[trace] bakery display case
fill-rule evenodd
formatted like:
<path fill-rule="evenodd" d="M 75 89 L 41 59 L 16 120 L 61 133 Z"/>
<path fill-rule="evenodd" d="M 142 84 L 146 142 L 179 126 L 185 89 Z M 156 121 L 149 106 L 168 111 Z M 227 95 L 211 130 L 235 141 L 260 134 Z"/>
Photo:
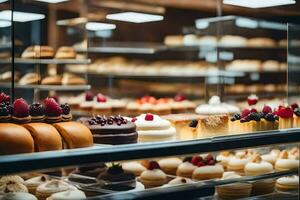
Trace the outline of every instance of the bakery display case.
<path fill-rule="evenodd" d="M 274 19 L 259 19 L 230 15 L 215 17 L 211 14 L 190 13 L 186 10 L 126 1 L 126 6 L 118 0 L 99 1 L 95 0 L 81 1 L 16 0 L 0 3 L 0 35 L 3 39 L 2 54 L 7 56 L 0 59 L 0 95 L 0 199 L 60 200 L 73 199 L 209 199 L 299 199 L 299 180 L 300 116 L 297 71 L 299 25 Z M 125 16 L 118 19 L 113 15 L 125 10 L 137 16 L 124 23 Z M 138 11 L 144 11 L 154 21 L 141 23 L 135 20 L 145 20 Z M 182 19 L 174 20 L 180 13 Z"/>

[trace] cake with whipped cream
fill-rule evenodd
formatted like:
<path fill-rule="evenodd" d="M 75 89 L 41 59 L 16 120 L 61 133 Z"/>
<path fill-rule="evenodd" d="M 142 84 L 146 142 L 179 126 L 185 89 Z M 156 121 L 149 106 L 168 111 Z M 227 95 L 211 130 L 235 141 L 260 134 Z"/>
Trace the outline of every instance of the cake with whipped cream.
<path fill-rule="evenodd" d="M 134 122 L 137 128 L 138 136 L 138 141 L 141 142 L 151 142 L 170 141 L 175 140 L 176 136 L 176 129 L 170 125 L 172 124 L 167 120 L 161 118 L 157 115 L 152 114 L 148 113 L 149 114 L 143 114 L 137 117 L 132 119 L 132 122 Z"/>

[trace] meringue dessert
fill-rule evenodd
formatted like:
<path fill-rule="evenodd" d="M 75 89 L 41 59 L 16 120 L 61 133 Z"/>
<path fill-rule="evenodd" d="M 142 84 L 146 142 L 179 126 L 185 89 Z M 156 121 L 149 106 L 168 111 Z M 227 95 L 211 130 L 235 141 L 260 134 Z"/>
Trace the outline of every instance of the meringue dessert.
<path fill-rule="evenodd" d="M 182 160 L 176 157 L 172 157 L 174 158 L 168 158 L 160 159 L 158 162 L 158 163 L 163 171 L 167 174 L 176 175 L 176 172 L 178 167 L 182 162 Z"/>
<path fill-rule="evenodd" d="M 291 158 L 288 157 L 288 153 L 285 149 L 284 151 L 282 151 L 279 157 L 275 163 L 275 170 L 278 171 L 282 171 L 295 169 L 299 168 L 299 160 L 298 160 Z"/>
<path fill-rule="evenodd" d="M 277 190 L 280 191 L 286 192 L 295 190 L 299 190 L 299 176 L 295 175 L 291 176 L 282 177 L 278 179 L 277 180 L 275 185 Z"/>
<path fill-rule="evenodd" d="M 177 176 L 181 177 L 192 178 L 193 171 L 198 167 L 192 163 L 192 157 L 186 157 L 185 159 L 184 157 L 183 163 L 180 164 L 177 169 L 176 174 Z"/>
<path fill-rule="evenodd" d="M 139 179 L 139 180 L 145 187 L 146 188 L 158 187 L 164 185 L 167 181 L 167 175 L 161 170 L 159 165 L 157 162 L 153 161 L 152 160 L 149 164 L 148 168 L 149 169 L 143 172 L 142 173 Z"/>

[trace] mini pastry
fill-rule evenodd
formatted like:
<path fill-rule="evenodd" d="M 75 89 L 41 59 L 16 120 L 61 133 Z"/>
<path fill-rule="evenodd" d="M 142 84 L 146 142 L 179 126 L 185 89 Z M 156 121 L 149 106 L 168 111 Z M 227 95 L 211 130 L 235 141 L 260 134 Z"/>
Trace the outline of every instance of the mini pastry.
<path fill-rule="evenodd" d="M 158 162 L 159 165 L 162 170 L 163 171 L 167 174 L 174 175 L 176 175 L 176 172 L 179 165 L 182 164 L 182 160 L 178 158 L 174 157 L 175 158 L 170 158 L 160 159 Z"/>
<path fill-rule="evenodd" d="M 243 47 L 247 46 L 247 39 L 244 37 L 233 35 L 226 35 L 222 36 L 218 43 L 218 45 L 225 47 Z"/>
<path fill-rule="evenodd" d="M 28 190 L 31 194 L 35 194 L 36 192 L 36 188 L 40 185 L 45 183 L 51 179 L 47 176 L 43 175 L 44 176 L 40 176 L 32 178 L 31 178 L 25 181 L 24 184 L 28 189 Z"/>
<path fill-rule="evenodd" d="M 185 113 L 189 110 L 187 108 L 183 103 L 184 101 L 188 101 L 185 96 L 179 94 L 174 97 L 174 101 L 169 105 L 171 105 L 172 113 L 176 114 L 176 113 L 180 114 L 178 113 Z"/>
<path fill-rule="evenodd" d="M 142 172 L 146 170 L 146 169 L 141 163 L 132 161 L 133 162 L 128 162 L 122 163 L 122 168 L 126 171 L 131 172 L 136 176 L 140 176 Z"/>
<path fill-rule="evenodd" d="M 277 180 L 275 185 L 277 190 L 280 191 L 286 192 L 295 190 L 299 190 L 299 176 L 295 175 L 291 176 L 282 177 L 278 179 Z"/>
<path fill-rule="evenodd" d="M 224 170 L 223 166 L 219 164 L 216 164 L 216 162 L 214 158 L 209 154 L 203 159 L 201 156 L 195 158 L 198 158 L 197 168 L 195 169 L 193 173 L 192 178 L 196 180 L 206 180 L 211 179 L 220 178 L 223 176 Z"/>
<path fill-rule="evenodd" d="M 34 142 L 32 137 L 29 131 L 23 127 L 15 124 L 9 123 L 0 123 L 0 155 L 6 155 L 22 153 L 30 153 L 34 152 Z"/>
<path fill-rule="evenodd" d="M 276 113 L 279 117 L 279 129 L 282 129 L 293 128 L 293 117 L 294 113 L 291 107 L 287 106 L 288 107 L 280 106 L 279 106 L 277 111 L 276 112 Z"/>
<path fill-rule="evenodd" d="M 126 110 L 126 108 L 127 102 L 124 100 L 113 99 L 108 102 L 110 103 L 112 110 L 112 114 L 118 115 L 123 114 L 125 114 Z"/>
<path fill-rule="evenodd" d="M 55 55 L 55 58 L 60 59 L 75 59 L 76 57 L 76 53 L 73 47 L 63 46 L 61 47 L 60 47 L 57 51 Z"/>
<path fill-rule="evenodd" d="M 198 120 L 197 129 L 197 134 L 198 138 L 204 138 L 218 136 L 223 135 L 227 135 L 229 130 L 229 123 L 228 116 L 226 115 L 213 115 L 209 116 L 203 116 Z"/>
<path fill-rule="evenodd" d="M 176 128 L 172 127 L 170 122 L 166 120 L 161 118 L 157 115 L 149 114 L 143 114 L 131 120 L 136 124 L 139 137 L 138 138 L 139 142 L 153 142 L 166 141 L 170 141 L 175 140 L 176 132 Z"/>
<path fill-rule="evenodd" d="M 13 176 L 4 176 L 0 178 L 0 183 L 1 185 L 11 183 L 18 183 L 22 184 L 24 183 L 24 179 L 22 177 L 15 175 L 11 175 Z"/>
<path fill-rule="evenodd" d="M 294 159 L 299 160 L 299 148 L 297 147 L 296 147 L 292 148 L 292 149 L 288 151 L 288 158 L 290 159 Z"/>
<path fill-rule="evenodd" d="M 20 86 L 21 85 L 25 85 L 38 84 L 38 83 L 40 80 L 40 76 L 36 73 L 28 73 L 22 77 L 19 81 Z"/>
<path fill-rule="evenodd" d="M 288 158 L 288 152 L 285 150 L 284 150 L 280 153 L 279 157 L 275 163 L 275 170 L 278 171 L 282 171 L 295 169 L 299 168 L 299 160 L 297 160 L 292 158 Z"/>
<path fill-rule="evenodd" d="M 39 103 L 35 103 L 31 105 L 30 104 L 29 111 L 31 118 L 31 122 L 43 122 L 45 119 L 45 109 L 43 105 Z"/>
<path fill-rule="evenodd" d="M 12 80 L 12 71 L 7 71 L 0 74 L 0 82 L 11 82 Z M 19 72 L 15 71 L 14 80 L 16 82 L 19 80 L 20 74 Z M 11 55 L 11 53 L 9 53 L 9 58 Z M 1 57 L 1 53 L 0 55 Z"/>
<path fill-rule="evenodd" d="M 252 38 L 248 39 L 247 44 L 248 46 L 253 47 L 274 47 L 276 46 L 276 42 L 272 39 L 271 38 L 259 37 L 255 37 L 257 38 Z"/>
<path fill-rule="evenodd" d="M 176 173 L 177 176 L 181 177 L 192 178 L 193 171 L 197 168 L 196 162 L 194 162 L 195 164 L 195 166 L 192 162 L 193 158 L 191 157 L 186 157 L 185 159 L 184 157 L 183 163 L 178 166 Z"/>
<path fill-rule="evenodd" d="M 98 179 L 105 181 L 107 183 L 101 188 L 115 191 L 123 191 L 130 190 L 136 188 L 136 181 L 135 176 L 134 174 L 130 172 L 124 171 L 121 165 L 112 163 L 112 164 L 105 172 L 101 173 L 98 177 Z"/>
<path fill-rule="evenodd" d="M 4 103 L 0 103 L 0 123 L 3 122 L 1 123 L 5 122 L 9 122 L 11 119 L 11 110 L 12 110 L 10 105 L 8 104 L 10 103 L 6 103 L 2 102 Z"/>
<path fill-rule="evenodd" d="M 58 75 L 54 75 L 56 76 L 49 76 L 42 79 L 41 84 L 44 85 L 62 85 L 62 77 Z"/>
<path fill-rule="evenodd" d="M 70 107 L 67 103 L 65 104 L 61 104 L 60 106 L 62 110 L 62 121 L 67 122 L 67 121 L 71 121 L 72 119 L 72 114 L 69 112 L 71 111 Z"/>
<path fill-rule="evenodd" d="M 165 173 L 161 170 L 159 165 L 157 162 L 153 161 L 152 160 L 149 164 L 148 170 L 147 170 L 143 172 L 142 173 L 139 179 L 140 182 L 147 188 L 158 187 L 164 185 L 167 181 L 167 177 Z"/>
<path fill-rule="evenodd" d="M 216 161 L 220 162 L 220 164 L 225 168 L 223 169 L 227 169 L 228 163 L 230 160 L 230 159 L 234 157 L 234 153 L 233 155 L 232 153 L 228 151 L 224 151 L 222 152 L 216 157 Z"/>
<path fill-rule="evenodd" d="M 38 200 L 35 196 L 26 192 L 14 192 L 12 193 L 7 193 L 2 196 L 1 194 L 0 196 L 0 200 Z"/>
<path fill-rule="evenodd" d="M 251 194 L 252 188 L 252 184 L 250 183 L 245 183 L 237 182 L 239 183 L 235 183 L 219 186 L 216 187 L 217 195 L 222 199 L 228 199 L 228 200 L 244 198 L 249 197 Z"/>
<path fill-rule="evenodd" d="M 236 155 L 232 158 L 229 161 L 227 166 L 227 170 L 232 171 L 234 171 L 240 174 L 243 174 L 244 173 L 244 169 L 245 165 L 249 162 L 251 158 L 249 157 L 245 154 L 243 155 Z"/>
<path fill-rule="evenodd" d="M 84 111 L 92 111 L 93 106 L 95 102 L 94 101 L 94 95 L 90 92 L 86 92 L 85 95 L 85 101 L 84 101 L 80 103 L 79 108 Z"/>
<path fill-rule="evenodd" d="M 54 54 L 54 51 L 52 47 L 46 46 L 41 46 L 35 45 L 37 46 L 31 46 L 25 49 L 21 56 L 23 58 L 53 58 Z"/>
<path fill-rule="evenodd" d="M 62 109 L 58 103 L 56 102 L 54 98 L 47 98 L 44 100 L 45 114 L 46 116 L 45 121 L 48 123 L 56 123 L 62 121 Z"/>
<path fill-rule="evenodd" d="M 85 193 L 81 191 L 76 189 L 77 190 L 69 190 L 65 191 L 52 194 L 51 196 L 46 199 L 47 200 L 82 200 L 86 199 L 86 197 Z"/>
<path fill-rule="evenodd" d="M 126 107 L 127 113 L 129 116 L 135 116 L 139 115 L 139 110 L 140 104 L 136 102 L 129 102 Z"/>
<path fill-rule="evenodd" d="M 300 128 L 300 108 L 295 108 L 294 111 L 294 119 L 293 126 L 297 128 Z"/>
<path fill-rule="evenodd" d="M 52 195 L 52 194 L 65 191 L 77 189 L 73 186 L 72 186 L 65 182 L 58 180 L 52 180 L 40 185 L 36 188 L 36 197 L 40 200 L 48 200 L 46 199 Z"/>
<path fill-rule="evenodd" d="M 24 184 L 23 185 L 24 181 L 21 177 L 17 176 L 5 176 L 0 179 L 0 194 L 8 193 L 19 192 L 28 192 L 28 190 Z"/>
<path fill-rule="evenodd" d="M 270 163 L 274 166 L 276 161 L 280 154 L 280 150 L 276 149 L 273 149 L 269 154 L 265 154 L 261 156 L 262 160 L 263 160 Z"/>
<path fill-rule="evenodd" d="M 273 171 L 273 165 L 268 162 L 264 161 L 263 161 L 261 157 L 257 155 L 251 161 L 246 164 L 244 170 L 246 175 L 249 176 L 255 176 L 270 173 Z"/>
<path fill-rule="evenodd" d="M 77 148 L 89 147 L 93 145 L 93 138 L 92 134 L 88 128 L 84 125 L 80 123 L 76 122 L 62 122 L 58 123 L 55 123 L 54 126 L 58 131 L 63 139 L 64 148 L 70 149 Z"/>
<path fill-rule="evenodd" d="M 71 74 L 64 74 L 62 78 L 61 83 L 63 85 L 84 85 L 86 84 L 86 80 L 84 78 Z"/>
<path fill-rule="evenodd" d="M 27 102 L 22 98 L 15 100 L 13 106 L 13 114 L 12 119 L 15 123 L 22 124 L 27 123 L 31 121 L 31 118 L 29 114 L 29 106 Z"/>
<path fill-rule="evenodd" d="M 98 115 L 92 118 L 80 118 L 79 121 L 80 122 L 86 125 L 91 131 L 93 135 L 94 141 L 95 143 L 106 144 L 118 145 L 119 144 L 126 144 L 137 143 L 138 134 L 136 130 L 136 127 L 134 123 L 129 121 L 123 117 L 121 116 L 113 116 L 107 117 Z"/>
<path fill-rule="evenodd" d="M 110 103 L 107 102 L 107 98 L 103 95 L 100 92 L 97 96 L 97 101 L 94 105 L 93 108 L 93 112 L 94 114 L 105 115 L 110 115 L 112 111 L 112 107 L 111 107 Z"/>
<path fill-rule="evenodd" d="M 57 130 L 51 125 L 50 124 L 40 123 L 30 123 L 23 126 L 30 132 L 32 137 L 34 141 L 35 152 L 47 151 L 56 150 L 61 150 L 63 146 L 61 137 Z"/>

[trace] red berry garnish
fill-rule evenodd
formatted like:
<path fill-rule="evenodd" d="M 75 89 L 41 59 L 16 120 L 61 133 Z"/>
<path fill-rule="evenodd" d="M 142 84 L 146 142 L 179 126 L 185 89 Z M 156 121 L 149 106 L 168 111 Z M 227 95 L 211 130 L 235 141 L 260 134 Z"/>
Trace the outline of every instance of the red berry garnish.
<path fill-rule="evenodd" d="M 269 106 L 265 105 L 263 108 L 262 113 L 263 111 L 264 115 L 269 114 L 267 113 L 272 113 L 272 108 Z"/>
<path fill-rule="evenodd" d="M 31 116 L 43 116 L 44 114 L 44 106 L 39 103 L 35 103 L 31 105 L 30 104 L 29 111 Z"/>
<path fill-rule="evenodd" d="M 88 101 L 93 101 L 94 95 L 90 92 L 86 92 L 85 96 L 85 100 Z"/>
<path fill-rule="evenodd" d="M 150 161 L 149 164 L 148 170 L 149 168 L 149 170 L 160 169 L 160 168 L 159 164 L 155 161 Z"/>
<path fill-rule="evenodd" d="M 202 158 L 199 156 L 193 156 L 192 159 L 192 164 L 196 166 L 197 166 L 197 165 L 201 160 L 202 162 Z"/>
<path fill-rule="evenodd" d="M 154 120 L 154 116 L 151 114 L 149 113 L 145 115 L 145 120 L 148 121 L 153 121 Z"/>
<path fill-rule="evenodd" d="M 205 158 L 206 161 L 209 161 L 214 159 L 212 155 L 210 154 L 208 154 Z"/>
<path fill-rule="evenodd" d="M 97 102 L 106 102 L 107 101 L 106 97 L 102 94 L 100 92 L 97 96 Z"/>
<path fill-rule="evenodd" d="M 5 103 L 10 101 L 10 96 L 6 95 L 5 93 L 1 92 L 0 95 L 0 103 Z"/>
<path fill-rule="evenodd" d="M 197 167 L 202 167 L 206 165 L 203 161 L 201 161 L 197 163 Z"/>
<path fill-rule="evenodd" d="M 49 97 L 52 98 L 58 103 L 59 103 L 59 97 L 57 95 Z"/>
<path fill-rule="evenodd" d="M 254 108 L 253 108 L 249 111 L 252 113 L 257 113 L 257 110 Z"/>
<path fill-rule="evenodd" d="M 215 165 L 216 161 L 215 163 L 215 160 L 211 159 L 213 160 L 210 160 L 206 163 L 209 165 Z"/>
<path fill-rule="evenodd" d="M 250 95 L 247 100 L 249 106 L 254 105 L 258 102 L 258 97 L 255 95 Z"/>
<path fill-rule="evenodd" d="M 135 118 L 132 118 L 131 121 L 132 122 L 138 121 L 137 120 L 136 116 Z"/>
<path fill-rule="evenodd" d="M 44 102 L 45 112 L 46 116 L 55 117 L 57 117 L 61 115 L 62 113 L 62 109 L 58 103 L 52 98 L 48 98 L 44 100 Z"/>
<path fill-rule="evenodd" d="M 280 117 L 285 118 L 292 118 L 293 116 L 293 111 L 291 107 L 282 107 L 277 111 L 277 115 Z"/>
<path fill-rule="evenodd" d="M 13 104 L 13 115 L 16 117 L 25 117 L 29 116 L 29 106 L 27 102 L 22 98 L 18 99 L 16 99 Z"/>
<path fill-rule="evenodd" d="M 176 102 L 180 102 L 186 100 L 186 97 L 184 95 L 178 94 L 174 97 L 174 99 Z"/>
<path fill-rule="evenodd" d="M 294 110 L 297 108 L 299 108 L 298 104 L 295 102 L 291 104 L 291 108 Z"/>
<path fill-rule="evenodd" d="M 241 114 L 241 117 L 244 118 L 248 116 L 251 112 L 249 109 L 244 109 Z"/>

